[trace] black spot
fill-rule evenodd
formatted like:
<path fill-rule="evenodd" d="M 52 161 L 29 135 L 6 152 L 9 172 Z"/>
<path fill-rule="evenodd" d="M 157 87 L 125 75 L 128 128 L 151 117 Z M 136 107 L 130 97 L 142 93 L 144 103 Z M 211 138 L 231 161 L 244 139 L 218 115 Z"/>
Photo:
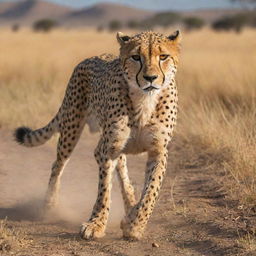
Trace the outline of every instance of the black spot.
<path fill-rule="evenodd" d="M 33 131 L 30 128 L 26 127 L 20 127 L 16 129 L 14 133 L 14 137 L 17 142 L 21 144 L 24 144 L 25 141 L 24 140 L 26 135 L 27 135 Z"/>

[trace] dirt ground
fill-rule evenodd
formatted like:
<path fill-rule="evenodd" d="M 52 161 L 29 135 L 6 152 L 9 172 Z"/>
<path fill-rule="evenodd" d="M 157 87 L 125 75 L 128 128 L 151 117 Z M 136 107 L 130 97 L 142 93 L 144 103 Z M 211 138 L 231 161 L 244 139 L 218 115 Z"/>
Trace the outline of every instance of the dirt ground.
<path fill-rule="evenodd" d="M 47 256 L 64 256 L 68 255 L 85 256 L 148 256 L 187 255 L 191 256 L 232 255 L 256 255 L 256 251 L 251 247 L 250 232 L 255 225 L 256 213 L 252 211 L 248 212 L 238 202 L 231 200 L 223 185 L 223 170 L 215 168 L 214 162 L 199 155 L 196 159 L 190 158 L 190 152 L 183 145 L 179 138 L 175 138 L 171 146 L 168 164 L 168 170 L 158 203 L 148 225 L 144 238 L 140 241 L 134 242 L 123 240 L 119 225 L 124 212 L 116 176 L 114 182 L 111 215 L 105 238 L 94 241 L 84 241 L 79 238 L 78 233 L 81 222 L 86 221 L 90 214 L 96 196 L 97 186 L 97 167 L 93 157 L 93 150 L 97 142 L 97 135 L 88 135 L 82 137 L 65 170 L 62 181 L 60 205 L 52 219 L 42 221 L 39 217 L 41 203 L 46 189 L 52 163 L 55 157 L 55 148 L 52 143 L 36 148 L 24 148 L 18 145 L 13 141 L 11 131 L 0 131 L 0 219 L 4 220 L 6 229 L 12 233 L 8 246 L 3 246 L 4 236 L 0 232 L 0 255 L 9 255 L 30 256 L 34 255 Z M 130 173 L 139 194 L 144 176 L 145 156 L 129 157 L 129 165 Z"/>

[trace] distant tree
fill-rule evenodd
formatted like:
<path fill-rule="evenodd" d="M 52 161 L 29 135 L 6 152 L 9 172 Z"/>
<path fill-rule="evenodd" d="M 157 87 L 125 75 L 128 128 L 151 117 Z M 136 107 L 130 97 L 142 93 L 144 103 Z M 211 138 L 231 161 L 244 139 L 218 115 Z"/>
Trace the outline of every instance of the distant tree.
<path fill-rule="evenodd" d="M 252 11 L 248 11 L 241 14 L 239 15 L 243 16 L 246 22 L 246 25 L 252 27 L 256 27 L 256 11 L 254 10 L 250 10 Z"/>
<path fill-rule="evenodd" d="M 247 17 L 249 21 L 249 25 L 255 28 L 256 28 L 256 11 L 251 11 L 253 12 L 250 12 L 246 15 L 249 15 Z"/>
<path fill-rule="evenodd" d="M 136 28 L 140 27 L 140 23 L 138 21 L 134 20 L 131 20 L 126 23 L 128 24 L 126 24 L 128 28 L 132 29 L 136 29 Z"/>
<path fill-rule="evenodd" d="M 37 31 L 48 32 L 59 25 L 57 23 L 55 20 L 49 19 L 42 19 L 40 20 L 39 20 L 33 23 L 33 27 L 34 31 Z"/>
<path fill-rule="evenodd" d="M 184 18 L 183 21 L 184 24 L 186 29 L 189 30 L 201 29 L 205 24 L 205 21 L 203 19 L 196 17 L 186 17 L 188 18 Z"/>
<path fill-rule="evenodd" d="M 102 32 L 104 30 L 104 26 L 103 25 L 99 25 L 97 28 L 97 32 Z"/>
<path fill-rule="evenodd" d="M 16 23 L 12 25 L 11 30 L 14 32 L 16 32 L 20 29 L 20 25 Z"/>
<path fill-rule="evenodd" d="M 212 24 L 212 28 L 216 30 L 234 30 L 237 32 L 242 32 L 240 31 L 244 28 L 243 27 L 249 24 L 248 17 L 244 14 L 238 14 L 228 17 L 224 17 L 216 21 Z"/>
<path fill-rule="evenodd" d="M 112 31 L 116 31 L 120 29 L 122 27 L 122 23 L 120 21 L 116 20 L 111 20 L 113 21 L 110 21 L 109 25 L 109 29 Z"/>
<path fill-rule="evenodd" d="M 157 26 L 167 27 L 181 21 L 181 15 L 175 12 L 161 12 L 163 13 L 158 13 L 152 17 L 148 18 L 142 22 L 142 25 L 146 28 L 151 28 Z"/>

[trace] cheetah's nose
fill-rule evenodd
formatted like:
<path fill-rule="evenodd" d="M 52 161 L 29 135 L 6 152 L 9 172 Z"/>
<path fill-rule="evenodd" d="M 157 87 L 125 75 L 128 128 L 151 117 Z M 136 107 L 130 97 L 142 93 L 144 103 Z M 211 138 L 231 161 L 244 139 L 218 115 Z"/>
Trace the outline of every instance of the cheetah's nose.
<path fill-rule="evenodd" d="M 147 81 L 152 83 L 158 76 L 156 75 L 151 76 L 143 75 L 143 78 Z"/>

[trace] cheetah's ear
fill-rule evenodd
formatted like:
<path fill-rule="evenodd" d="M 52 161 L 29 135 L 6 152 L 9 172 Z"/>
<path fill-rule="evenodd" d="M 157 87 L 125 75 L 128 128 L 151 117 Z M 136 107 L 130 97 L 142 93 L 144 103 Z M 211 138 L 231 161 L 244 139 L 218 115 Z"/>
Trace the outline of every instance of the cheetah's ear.
<path fill-rule="evenodd" d="M 116 38 L 117 36 L 117 39 L 120 45 L 122 45 L 128 41 L 129 41 L 130 37 L 131 36 L 126 35 L 121 32 L 118 32 Z"/>
<path fill-rule="evenodd" d="M 167 37 L 168 39 L 175 42 L 180 43 L 181 39 L 181 34 L 179 30 L 176 31 L 172 34 Z"/>

